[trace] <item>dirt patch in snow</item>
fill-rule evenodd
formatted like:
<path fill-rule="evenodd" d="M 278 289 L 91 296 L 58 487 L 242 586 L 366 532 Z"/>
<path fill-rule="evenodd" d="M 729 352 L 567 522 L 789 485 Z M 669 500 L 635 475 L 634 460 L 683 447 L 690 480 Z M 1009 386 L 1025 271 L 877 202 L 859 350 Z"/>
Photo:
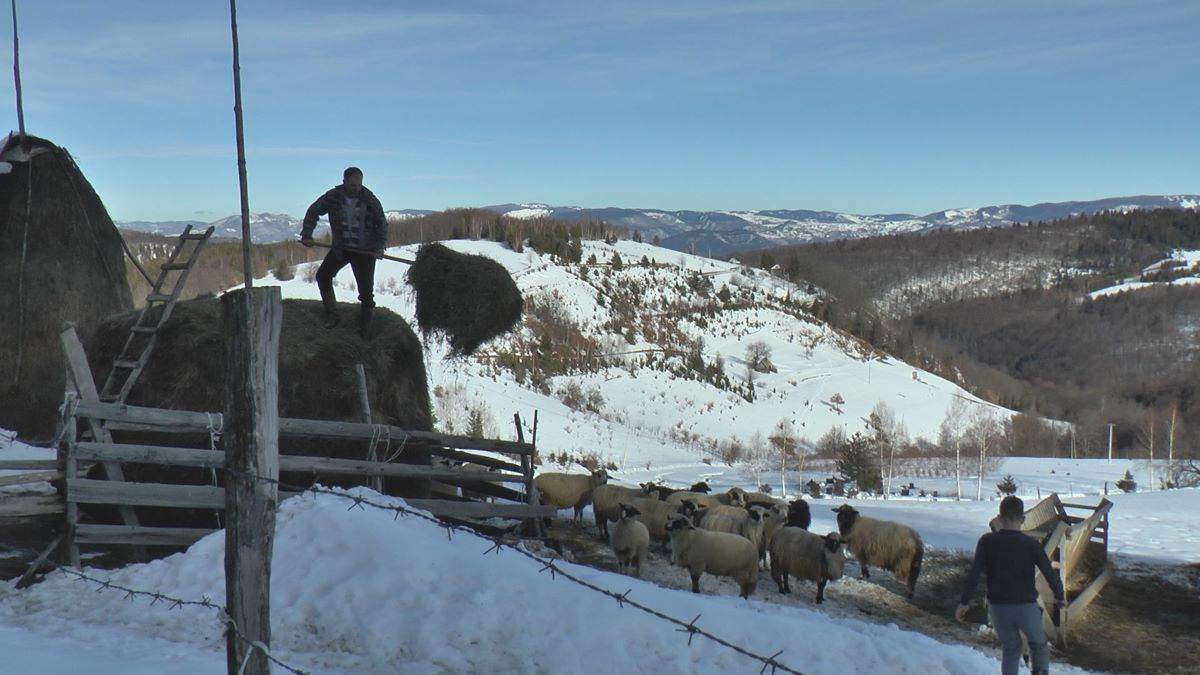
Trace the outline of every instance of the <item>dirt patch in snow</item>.
<path fill-rule="evenodd" d="M 1071 627 L 1067 648 L 1052 647 L 1052 660 L 1094 670 L 1137 673 L 1196 672 L 1196 654 L 1200 654 L 1200 570 L 1182 566 L 1173 570 L 1155 569 L 1120 570 L 1083 615 Z M 987 617 L 979 599 L 968 614 L 969 624 L 961 624 L 952 618 L 971 559 L 957 551 L 927 550 L 914 602 L 903 599 L 904 587 L 888 573 L 873 569 L 871 580 L 859 580 L 857 565 L 848 564 L 846 577 L 828 587 L 820 610 L 835 616 L 855 618 L 918 632 L 947 643 L 967 644 L 999 654 L 999 643 L 992 632 L 982 626 Z M 572 561 L 615 572 L 616 562 L 609 546 L 600 540 L 594 526 L 581 529 L 557 519 L 546 535 L 548 545 Z M 669 588 L 690 589 L 688 573 L 670 565 L 666 546 L 652 541 L 649 559 L 643 567 L 643 578 Z M 780 595 L 768 572 L 763 571 L 753 598 L 816 609 L 814 585 L 794 582 L 792 595 Z M 700 580 L 702 593 L 736 595 L 736 585 L 728 580 L 707 575 Z"/>

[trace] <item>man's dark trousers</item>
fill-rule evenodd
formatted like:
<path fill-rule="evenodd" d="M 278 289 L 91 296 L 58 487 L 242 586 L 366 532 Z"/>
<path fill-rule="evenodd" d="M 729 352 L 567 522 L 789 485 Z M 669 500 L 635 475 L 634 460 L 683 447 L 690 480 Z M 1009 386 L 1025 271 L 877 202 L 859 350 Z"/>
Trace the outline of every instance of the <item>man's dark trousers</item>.
<path fill-rule="evenodd" d="M 358 289 L 358 298 L 363 307 L 368 311 L 375 306 L 373 298 L 373 278 L 377 258 L 367 254 L 348 252 L 338 248 L 332 248 L 318 269 L 316 279 L 327 312 L 332 313 L 335 307 L 333 280 L 339 271 L 348 264 L 351 266 Z"/>

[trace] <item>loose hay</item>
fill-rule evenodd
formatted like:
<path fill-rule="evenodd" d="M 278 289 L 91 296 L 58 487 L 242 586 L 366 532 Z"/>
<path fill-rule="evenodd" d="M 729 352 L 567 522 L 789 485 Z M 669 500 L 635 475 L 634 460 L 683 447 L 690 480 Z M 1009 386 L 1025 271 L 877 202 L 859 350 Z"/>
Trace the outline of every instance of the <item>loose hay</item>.
<path fill-rule="evenodd" d="M 484 343 L 511 331 L 522 315 L 523 299 L 513 279 L 502 265 L 484 256 L 460 253 L 438 243 L 422 245 L 406 277 L 416 292 L 416 317 L 420 328 L 426 335 L 436 333 L 446 337 L 454 356 L 469 355 Z"/>

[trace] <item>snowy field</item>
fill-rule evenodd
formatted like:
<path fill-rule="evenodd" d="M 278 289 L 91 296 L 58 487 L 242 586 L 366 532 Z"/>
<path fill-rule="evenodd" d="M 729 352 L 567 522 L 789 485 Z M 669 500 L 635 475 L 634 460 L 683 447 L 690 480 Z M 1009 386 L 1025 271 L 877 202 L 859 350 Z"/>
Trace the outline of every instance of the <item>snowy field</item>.
<path fill-rule="evenodd" d="M 272 587 L 274 650 L 286 662 L 318 673 L 597 672 L 758 672 L 756 663 L 697 637 L 691 647 L 673 627 L 538 571 L 539 565 L 510 551 L 484 557 L 486 544 L 462 534 L 449 541 L 442 530 L 427 522 L 376 511 L 349 510 L 337 497 L 308 495 L 283 502 L 278 518 Z M 538 451 L 592 454 L 617 466 L 612 480 L 630 486 L 650 479 L 681 487 L 704 478 L 717 490 L 768 482 L 783 492 L 778 473 L 752 476 L 745 467 L 725 465 L 704 452 L 704 442 L 766 434 L 783 418 L 811 439 L 835 425 L 854 433 L 877 402 L 884 400 L 912 435 L 931 437 L 954 402 L 998 419 L 1010 413 L 972 396 L 949 381 L 878 356 L 849 336 L 771 308 L 771 298 L 802 296 L 800 289 L 738 266 L 630 242 L 584 242 L 584 254 L 606 262 L 616 250 L 629 265 L 644 257 L 669 265 L 676 276 L 702 272 L 714 283 L 761 300 L 761 308 L 723 312 L 703 326 L 682 321 L 677 329 L 704 340 L 706 359 L 722 355 L 730 372 L 740 371 L 745 342 L 763 339 L 779 372 L 760 376 L 754 403 L 711 385 L 626 363 L 588 374 L 556 378 L 550 394 L 520 387 L 510 374 L 490 368 L 486 359 L 446 360 L 442 346 L 430 345 L 427 360 L 430 383 L 456 398 L 441 401 L 440 423 L 462 424 L 453 411 L 477 405 L 489 412 L 489 434 L 512 439 L 512 412 L 529 421 L 538 410 Z M 221 626 L 209 608 L 153 606 L 55 574 L 29 591 L 0 585 L 0 640 L 5 672 L 224 673 Z M 1009 472 L 1029 504 L 1054 490 L 1076 502 L 1096 504 L 1108 483 L 1114 503 L 1110 546 L 1118 565 L 1168 570 L 1200 561 L 1200 490 L 1115 494 L 1114 484 L 1128 469 L 1143 486 L 1151 483 L 1146 462 L 1010 458 L 983 481 L 984 501 L 953 500 L 954 477 L 895 476 L 894 485 L 912 483 L 943 498 L 852 499 L 862 513 L 911 524 L 935 550 L 970 551 L 996 510 L 995 483 Z M 590 567 L 563 564 L 580 577 L 686 620 L 701 614 L 700 626 L 765 656 L 785 649 L 780 660 L 807 673 L 976 673 L 998 671 L 997 651 L 941 642 L 892 624 L 860 622 L 854 613 L 770 601 L 766 576 L 751 601 L 721 591 L 697 595 L 679 590 L 687 574 L 674 569 L 669 589 Z M 596 330 L 611 317 L 593 277 L 529 252 L 518 254 L 488 242 L 450 242 L 457 250 L 488 255 L 504 263 L 527 295 L 557 290 L 585 330 Z M 218 533 L 167 559 L 96 574 L 124 585 L 188 599 L 223 599 L 223 536 Z M 413 303 L 403 284 L 404 264 L 380 263 L 377 274 L 377 302 L 412 321 Z M 570 383 L 598 392 L 604 403 L 596 413 L 572 409 L 554 392 Z M 52 457 L 54 453 L 0 437 L 0 459 Z M 280 283 L 285 297 L 317 299 L 303 265 L 295 279 Z M 836 529 L 831 509 L 843 499 L 814 502 L 814 531 Z M 808 478 L 824 479 L 829 471 L 787 474 L 790 495 Z M 337 279 L 342 300 L 355 296 L 349 268 Z M 628 266 L 615 280 L 642 280 L 646 270 Z M 846 594 L 875 586 L 846 579 Z M 975 495 L 975 477 L 963 476 L 963 494 Z M 654 348 L 639 335 L 628 350 Z M 390 252 L 410 257 L 411 247 Z"/>

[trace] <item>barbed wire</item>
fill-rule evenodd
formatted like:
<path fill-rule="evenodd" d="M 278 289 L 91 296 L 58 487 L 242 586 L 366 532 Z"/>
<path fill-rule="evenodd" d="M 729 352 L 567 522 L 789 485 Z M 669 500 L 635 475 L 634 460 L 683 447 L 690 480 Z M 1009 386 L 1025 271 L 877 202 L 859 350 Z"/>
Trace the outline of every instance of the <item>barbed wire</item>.
<path fill-rule="evenodd" d="M 413 516 L 432 523 L 446 530 L 448 538 L 452 538 L 453 532 L 462 532 L 491 543 L 491 547 L 484 551 L 485 556 L 506 549 L 511 550 L 542 565 L 538 572 L 550 572 L 551 578 L 556 580 L 560 577 L 590 590 L 614 599 L 622 609 L 627 605 L 676 626 L 675 631 L 688 634 L 688 645 L 698 635 L 751 659 L 763 664 L 759 674 L 782 672 L 794 675 L 804 675 L 799 671 L 791 668 L 777 660 L 784 650 L 766 656 L 756 653 L 722 638 L 697 626 L 700 614 L 690 621 L 681 620 L 629 598 L 632 589 L 617 593 L 589 582 L 559 567 L 554 559 L 544 558 L 499 536 L 488 536 L 465 526 L 446 523 L 427 513 L 405 506 L 379 503 L 362 496 L 315 486 L 300 486 L 275 479 L 233 469 L 225 468 L 224 472 L 247 479 L 268 483 L 287 490 L 333 495 L 353 502 L 347 510 L 367 507 L 393 512 L 395 520 L 402 516 Z"/>
<path fill-rule="evenodd" d="M 266 658 L 277 665 L 295 675 L 309 675 L 308 672 L 292 666 L 282 661 L 271 653 L 270 649 L 260 641 L 251 639 L 241 632 L 224 605 L 216 603 L 205 597 L 200 600 L 188 600 L 176 598 L 157 591 L 149 591 L 131 588 L 103 579 L 96 578 L 69 567 L 57 565 L 57 569 L 82 581 L 92 582 L 98 585 L 97 592 L 108 590 L 121 591 L 130 602 L 137 597 L 146 597 L 151 599 L 151 606 L 161 602 L 166 603 L 169 611 L 186 606 L 199 606 L 217 611 L 227 630 L 231 631 L 248 646 L 245 658 L 255 649 L 263 653 Z"/>

